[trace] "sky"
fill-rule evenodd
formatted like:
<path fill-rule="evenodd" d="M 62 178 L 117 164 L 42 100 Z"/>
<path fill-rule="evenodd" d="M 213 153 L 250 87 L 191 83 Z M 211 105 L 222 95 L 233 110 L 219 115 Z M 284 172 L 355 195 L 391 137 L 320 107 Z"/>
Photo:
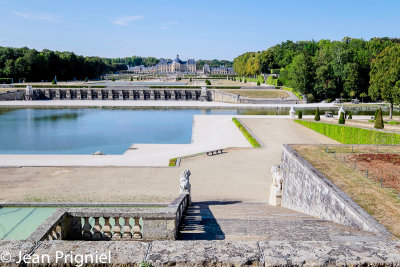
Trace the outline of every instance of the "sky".
<path fill-rule="evenodd" d="M 174 58 L 177 53 L 183 59 L 223 59 L 230 60 L 243 53 L 250 51 L 261 51 L 287 40 L 318 40 L 322 39 L 339 40 L 346 36 L 368 39 L 375 37 L 400 37 L 400 0 L 392 0 L 253 0 L 242 1 L 234 0 L 204 0 L 200 1 L 190 0 L 115 0 L 111 1 L 95 0 L 0 0 L 0 46 L 22 47 L 26 46 L 37 50 L 48 49 L 62 51 L 72 51 L 79 55 L 109 57 L 152 56 L 159 58 Z"/>

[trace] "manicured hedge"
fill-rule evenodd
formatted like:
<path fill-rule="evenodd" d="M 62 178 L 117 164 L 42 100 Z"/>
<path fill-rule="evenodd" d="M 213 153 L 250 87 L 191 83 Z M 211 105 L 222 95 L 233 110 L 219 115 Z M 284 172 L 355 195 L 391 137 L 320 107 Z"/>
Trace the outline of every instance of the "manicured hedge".
<path fill-rule="evenodd" d="M 380 131 L 347 126 L 315 122 L 300 120 L 294 120 L 298 123 L 313 130 L 344 144 L 400 144 L 400 134 L 395 133 L 391 133 Z"/>
<path fill-rule="evenodd" d="M 202 86 L 169 86 L 165 85 L 167 86 L 149 86 L 149 88 L 161 88 L 178 89 L 201 89 Z M 241 89 L 241 87 L 239 86 L 207 86 L 208 89 Z"/>
<path fill-rule="evenodd" d="M 275 77 L 271 75 L 269 75 L 266 82 L 269 86 L 270 85 L 278 86 L 278 79 Z"/>
<path fill-rule="evenodd" d="M 303 96 L 297 91 L 295 89 L 283 86 L 280 88 L 283 90 L 289 91 L 293 93 L 297 96 L 298 99 L 302 100 L 303 98 Z"/>
<path fill-rule="evenodd" d="M 261 146 L 257 141 L 246 129 L 240 122 L 238 119 L 234 118 L 232 118 L 232 120 L 239 129 L 243 134 L 249 142 L 253 147 L 261 147 Z"/>
<path fill-rule="evenodd" d="M 0 84 L 11 84 L 12 82 L 12 78 L 0 78 Z"/>
<path fill-rule="evenodd" d="M 271 69 L 271 74 L 280 74 L 281 69 Z"/>

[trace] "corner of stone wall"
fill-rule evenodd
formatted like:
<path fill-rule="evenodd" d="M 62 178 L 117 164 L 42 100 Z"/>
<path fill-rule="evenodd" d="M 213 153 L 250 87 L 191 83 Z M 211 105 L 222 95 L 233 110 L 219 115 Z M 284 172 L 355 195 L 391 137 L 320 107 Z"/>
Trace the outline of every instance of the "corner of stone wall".
<path fill-rule="evenodd" d="M 283 183 L 282 206 L 291 209 L 316 217 L 355 228 L 361 230 L 372 232 L 380 236 L 392 237 L 393 235 L 383 226 L 364 210 L 325 176 L 315 168 L 289 145 L 283 145 L 281 161 L 281 168 L 283 176 Z"/>

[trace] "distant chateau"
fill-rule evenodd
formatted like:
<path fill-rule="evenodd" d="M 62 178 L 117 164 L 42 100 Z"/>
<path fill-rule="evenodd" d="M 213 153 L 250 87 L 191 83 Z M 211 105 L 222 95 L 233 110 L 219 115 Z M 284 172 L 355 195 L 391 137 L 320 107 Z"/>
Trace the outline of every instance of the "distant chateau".
<path fill-rule="evenodd" d="M 215 67 L 211 67 L 207 64 L 205 64 L 203 68 L 203 73 L 206 74 L 233 74 L 234 72 L 233 68 L 225 67 L 226 66 Z"/>
<path fill-rule="evenodd" d="M 196 73 L 196 62 L 194 59 L 190 59 L 187 61 L 183 61 L 179 59 L 179 55 L 177 55 L 176 59 L 172 60 L 168 59 L 160 59 L 159 63 L 155 66 L 150 67 L 146 67 L 143 65 L 133 67 L 127 66 L 128 67 L 128 71 L 132 71 L 135 73 Z"/>

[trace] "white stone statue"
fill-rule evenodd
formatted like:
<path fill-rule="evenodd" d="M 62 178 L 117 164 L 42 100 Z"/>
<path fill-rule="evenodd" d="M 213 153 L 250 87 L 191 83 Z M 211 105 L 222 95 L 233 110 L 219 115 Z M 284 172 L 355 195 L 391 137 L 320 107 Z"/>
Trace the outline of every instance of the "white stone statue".
<path fill-rule="evenodd" d="M 186 193 L 190 194 L 191 192 L 191 185 L 189 179 L 189 178 L 191 174 L 190 170 L 184 170 L 181 175 L 180 180 L 180 192 L 178 193 L 182 194 Z"/>
<path fill-rule="evenodd" d="M 26 86 L 25 95 L 25 99 L 28 100 L 32 100 L 33 91 L 32 86 L 28 85 Z"/>
<path fill-rule="evenodd" d="M 293 105 L 292 104 L 290 111 L 289 110 L 290 116 L 291 118 L 295 118 L 295 115 L 296 113 Z"/>
<path fill-rule="evenodd" d="M 283 178 L 282 173 L 280 167 L 280 165 L 276 165 L 271 168 L 272 178 L 272 184 L 270 189 L 269 202 L 270 205 L 279 206 L 281 206 L 282 194 L 282 190 Z"/>
<path fill-rule="evenodd" d="M 342 112 L 344 113 L 344 116 L 346 116 L 346 113 L 344 109 L 343 105 L 342 105 L 339 110 L 338 113 L 338 119 L 339 119 Z"/>

